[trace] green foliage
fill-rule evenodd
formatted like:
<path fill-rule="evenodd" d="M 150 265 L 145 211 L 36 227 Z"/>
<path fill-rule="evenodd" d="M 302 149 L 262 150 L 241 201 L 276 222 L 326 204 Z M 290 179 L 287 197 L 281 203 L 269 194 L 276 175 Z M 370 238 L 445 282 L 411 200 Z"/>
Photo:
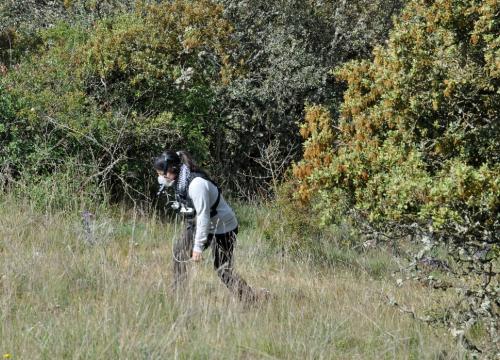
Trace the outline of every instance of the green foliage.
<path fill-rule="evenodd" d="M 6 132 L 5 127 L 5 121 L 8 119 L 12 119 L 15 115 L 14 102 L 13 100 L 7 91 L 2 87 L 0 87 L 0 119 L 2 119 L 2 127 L 0 131 L 3 132 L 1 133 Z"/>
<path fill-rule="evenodd" d="M 77 145 L 64 129 L 56 125 L 56 120 L 67 127 L 88 115 L 80 111 L 85 101 L 82 93 L 78 88 L 77 83 L 73 82 L 72 70 L 70 66 L 73 47 L 84 40 L 83 32 L 61 25 L 44 34 L 44 41 L 49 48 L 44 54 L 23 63 L 16 69 L 10 70 L 2 80 L 4 87 L 11 98 L 16 100 L 15 113 L 5 121 L 6 132 L 2 139 L 2 163 L 8 165 L 11 176 L 15 178 L 22 176 L 36 176 L 51 173 L 64 163 L 68 157 L 75 153 Z"/>
<path fill-rule="evenodd" d="M 396 22 L 386 45 L 375 47 L 372 60 L 357 60 L 337 68 L 334 72 L 338 79 L 348 82 L 338 120 L 324 107 L 308 107 L 302 130 L 304 140 L 304 158 L 293 167 L 295 177 L 292 184 L 299 190 L 292 200 L 312 209 L 318 225 L 327 226 L 344 218 L 354 219 L 374 236 L 392 239 L 410 234 L 422 240 L 425 247 L 411 257 L 419 261 L 437 245 L 445 246 L 457 269 L 454 273 L 442 269 L 452 280 L 444 286 L 434 274 L 418 278 L 429 286 L 453 287 L 462 298 L 462 305 L 454 307 L 443 323 L 461 337 L 472 324 L 487 323 L 488 339 L 476 344 L 487 354 L 498 348 L 498 314 L 493 299 L 498 299 L 498 256 L 497 249 L 500 220 L 500 98 L 499 3 L 495 1 L 414 0 L 409 2 Z M 464 340 L 464 346 L 474 352 L 474 346 Z"/>
<path fill-rule="evenodd" d="M 403 12 L 390 36 L 387 46 L 375 48 L 373 61 L 355 61 L 336 70 L 336 75 L 348 83 L 338 125 L 324 121 L 317 133 L 332 132 L 320 149 L 313 145 L 314 132 L 306 132 L 305 155 L 314 150 L 315 154 L 308 156 L 294 168 L 302 190 L 302 200 L 308 201 L 307 192 L 312 190 L 319 195 L 313 200 L 321 218 L 327 223 L 345 211 L 345 199 L 371 223 L 402 222 L 426 223 L 430 219 L 435 230 L 448 228 L 455 231 L 462 226 L 469 228 L 477 223 L 481 224 L 477 230 L 493 230 L 498 226 L 500 150 L 498 118 L 500 110 L 499 78 L 492 67 L 491 48 L 496 46 L 496 38 L 489 36 L 492 28 L 498 27 L 498 20 L 491 20 L 488 27 L 480 27 L 484 19 L 496 11 L 496 7 L 479 6 L 472 0 L 458 4 L 441 0 L 431 4 L 421 1 L 411 1 Z M 308 116 L 318 117 L 314 109 L 309 109 Z M 330 159 L 327 163 L 317 163 L 321 157 Z M 312 127 L 306 117 L 306 126 Z"/>
<path fill-rule="evenodd" d="M 86 86 L 90 95 L 96 97 L 103 106 L 126 105 L 137 111 L 153 113 L 167 109 L 171 111 L 184 113 L 191 111 L 199 116 L 205 114 L 210 104 L 210 84 L 223 76 L 223 81 L 230 70 L 225 57 L 225 50 L 228 46 L 227 36 L 230 30 L 229 24 L 221 18 L 221 8 L 206 0 L 201 0 L 196 2 L 179 1 L 145 7 L 143 17 L 138 13 L 128 14 L 99 23 L 82 54 L 86 61 L 84 72 Z M 216 65 L 207 61 L 204 56 L 212 57 L 223 65 Z"/>
<path fill-rule="evenodd" d="M 230 53 L 232 58 L 241 61 L 241 70 L 231 83 L 219 89 L 217 108 L 220 115 L 218 121 L 219 131 L 224 133 L 223 145 L 214 144 L 212 150 L 216 157 L 221 159 L 225 168 L 252 175 L 235 177 L 233 181 L 238 181 L 251 187 L 255 185 L 255 175 L 269 175 L 259 162 L 262 155 L 261 148 L 278 142 L 280 158 L 285 158 L 287 154 L 297 155 L 300 142 L 297 121 L 304 116 L 304 102 L 326 103 L 335 109 L 341 97 L 344 86 L 328 76 L 329 69 L 353 58 L 368 57 L 373 46 L 384 40 L 392 24 L 391 16 L 399 12 L 402 2 L 398 0 L 354 1 L 285 0 L 281 1 L 254 0 L 248 1 L 219 0 L 225 7 L 226 16 L 234 25 L 234 37 L 236 45 Z"/>
<path fill-rule="evenodd" d="M 216 82 L 228 80 L 231 75 L 231 66 L 224 55 L 230 26 L 221 17 L 221 8 L 209 1 L 202 0 L 197 2 L 177 1 L 154 5 L 143 5 L 134 13 L 107 18 L 96 22 L 93 28 L 62 22 L 38 33 L 43 44 L 38 50 L 15 67 L 7 70 L 1 80 L 2 92 L 8 94 L 2 104 L 18 99 L 16 108 L 2 106 L 2 111 L 9 114 L 2 122 L 1 152 L 3 168 L 8 170 L 11 183 L 22 178 L 32 180 L 60 172 L 72 178 L 86 178 L 77 185 L 87 189 L 98 189 L 102 196 L 109 196 L 113 199 L 128 197 L 134 199 L 148 199 L 151 185 L 155 178 L 151 176 L 151 158 L 167 147 L 188 149 L 201 160 L 207 160 L 210 121 L 209 117 L 213 101 L 213 87 Z M 68 161 L 78 165 L 67 167 Z M 205 53 L 209 60 L 199 54 Z"/>
<path fill-rule="evenodd" d="M 281 214 L 280 219 L 273 218 L 263 225 L 264 235 L 268 243 L 282 251 L 296 255 L 304 251 L 308 252 L 320 248 L 313 243 L 318 240 L 321 232 L 315 225 L 310 216 L 310 213 L 307 207 L 300 204 L 296 204 L 289 201 L 296 190 L 291 182 L 287 182 L 278 189 L 277 199 L 271 207 L 273 211 Z"/>
<path fill-rule="evenodd" d="M 64 22 L 75 25 L 88 27 L 100 19 L 127 11 L 133 8 L 134 0 L 69 0 L 49 1 L 27 0 L 19 0 L 15 1 L 3 1 L 0 5 L 0 63 L 8 67 L 14 66 L 20 62 L 22 58 L 28 56 L 38 48 L 42 43 L 40 31 L 54 27 L 58 22 Z"/>
<path fill-rule="evenodd" d="M 113 192 L 122 193 L 125 182 L 140 192 L 144 192 L 145 173 L 137 162 L 133 166 L 129 163 L 132 157 L 150 158 L 160 147 L 180 145 L 192 151 L 206 166 L 218 168 L 216 173 L 232 171 L 231 183 L 255 191 L 259 186 L 259 179 L 267 179 L 269 171 L 262 166 L 260 151 L 272 142 L 278 146 L 278 157 L 286 154 L 295 155 L 299 139 L 296 122 L 302 115 L 304 101 L 337 103 L 343 86 L 336 82 L 332 89 L 328 69 L 356 56 L 367 56 L 374 45 L 384 39 L 391 24 L 390 17 L 400 9 L 401 0 L 333 2 L 288 0 L 281 2 L 254 0 L 247 2 L 197 0 L 158 2 L 154 1 L 74 0 L 51 2 L 22 0 L 0 4 L 0 74 L 7 74 L 7 81 L 29 110 L 34 107 L 37 118 L 34 133 L 49 127 L 68 134 L 52 136 L 78 139 L 70 153 L 92 149 L 92 161 L 102 170 L 118 158 L 109 154 L 101 154 L 102 146 L 120 149 L 127 165 L 120 170 L 114 166 Z M 166 138 L 161 146 L 154 136 L 140 139 L 134 135 L 138 128 L 151 128 L 158 118 L 170 118 L 167 126 L 160 129 L 158 137 Z M 64 143 L 60 150 L 67 153 L 69 149 Z M 273 172 L 273 179 L 282 174 Z"/>

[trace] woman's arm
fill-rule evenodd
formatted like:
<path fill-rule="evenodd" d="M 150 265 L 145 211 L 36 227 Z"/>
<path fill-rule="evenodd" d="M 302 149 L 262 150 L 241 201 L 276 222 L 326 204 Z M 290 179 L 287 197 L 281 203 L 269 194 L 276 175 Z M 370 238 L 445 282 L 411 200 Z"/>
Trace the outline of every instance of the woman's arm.
<path fill-rule="evenodd" d="M 193 203 L 196 213 L 196 228 L 193 251 L 193 259 L 196 260 L 194 254 L 195 253 L 201 254 L 204 248 L 209 232 L 210 226 L 210 222 L 211 200 L 209 182 L 206 180 L 200 177 L 193 179 L 189 187 L 188 193 Z"/>

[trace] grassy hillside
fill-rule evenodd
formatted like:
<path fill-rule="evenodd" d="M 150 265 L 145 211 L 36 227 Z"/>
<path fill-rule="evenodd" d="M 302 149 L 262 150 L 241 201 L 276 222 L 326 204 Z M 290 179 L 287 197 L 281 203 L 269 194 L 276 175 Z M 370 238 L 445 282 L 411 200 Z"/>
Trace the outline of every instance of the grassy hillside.
<path fill-rule="evenodd" d="M 397 265 L 382 251 L 351 257 L 330 266 L 289 258 L 269 248 L 263 240 L 261 225 L 266 218 L 277 215 L 250 205 L 236 208 L 242 224 L 236 255 L 237 270 L 253 285 L 270 289 L 274 297 L 267 302 L 253 306 L 246 306 L 236 301 L 218 280 L 208 259 L 190 268 L 191 278 L 188 289 L 177 296 L 170 290 L 172 242 L 180 226 L 134 212 L 117 209 L 97 212 L 91 228 L 95 245 L 87 244 L 80 213 L 43 214 L 26 204 L 3 198 L 0 203 L 0 355 L 14 359 L 63 358 L 107 359 L 121 358 L 138 359 L 176 358 L 245 359 L 265 358 L 286 359 L 378 359 L 385 358 L 412 359 L 463 358 L 448 332 L 429 328 L 387 304 L 386 295 L 421 313 L 437 302 L 444 306 L 450 300 L 425 288 L 411 285 L 396 287 L 390 273 Z"/>

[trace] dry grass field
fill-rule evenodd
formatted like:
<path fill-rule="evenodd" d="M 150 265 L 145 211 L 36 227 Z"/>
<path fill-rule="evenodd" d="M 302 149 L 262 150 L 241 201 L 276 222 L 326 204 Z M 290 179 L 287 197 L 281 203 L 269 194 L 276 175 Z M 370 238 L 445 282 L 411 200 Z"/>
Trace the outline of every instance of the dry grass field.
<path fill-rule="evenodd" d="M 209 251 L 202 263 L 190 265 L 190 280 L 184 292 L 173 293 L 170 287 L 172 242 L 180 226 L 151 217 L 140 216 L 136 211 L 118 209 L 98 212 L 91 226 L 94 245 L 87 244 L 80 213 L 65 212 L 43 213 L 26 204 L 5 197 L 0 202 L 0 356 L 13 359 L 457 359 L 465 357 L 446 330 L 433 329 L 388 305 L 386 295 L 422 314 L 436 302 L 446 307 L 446 298 L 420 286 L 408 284 L 398 288 L 390 275 L 391 259 L 382 252 L 362 254 L 366 258 L 355 260 L 363 266 L 329 266 L 285 256 L 270 248 L 263 239 L 258 217 L 274 215 L 250 206 L 236 208 L 242 224 L 236 252 L 236 269 L 253 285 L 271 289 L 271 300 L 250 306 L 240 303 L 229 294 L 212 269 Z"/>

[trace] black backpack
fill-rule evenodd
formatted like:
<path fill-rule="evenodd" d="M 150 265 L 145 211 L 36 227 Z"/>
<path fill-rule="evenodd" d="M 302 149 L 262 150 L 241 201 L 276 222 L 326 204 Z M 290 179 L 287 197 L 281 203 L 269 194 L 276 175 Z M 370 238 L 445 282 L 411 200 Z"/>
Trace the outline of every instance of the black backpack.
<path fill-rule="evenodd" d="M 181 193 L 177 192 L 177 187 L 175 193 L 177 201 L 182 204 L 186 207 L 194 210 L 194 205 L 191 198 L 189 197 L 188 192 L 189 186 L 195 178 L 200 177 L 212 183 L 216 187 L 218 191 L 218 195 L 216 200 L 210 209 L 210 216 L 211 218 L 217 215 L 217 208 L 219 204 L 220 200 L 221 192 L 222 192 L 219 186 L 212 180 L 210 178 L 206 173 L 202 172 L 191 172 L 185 190 Z"/>

